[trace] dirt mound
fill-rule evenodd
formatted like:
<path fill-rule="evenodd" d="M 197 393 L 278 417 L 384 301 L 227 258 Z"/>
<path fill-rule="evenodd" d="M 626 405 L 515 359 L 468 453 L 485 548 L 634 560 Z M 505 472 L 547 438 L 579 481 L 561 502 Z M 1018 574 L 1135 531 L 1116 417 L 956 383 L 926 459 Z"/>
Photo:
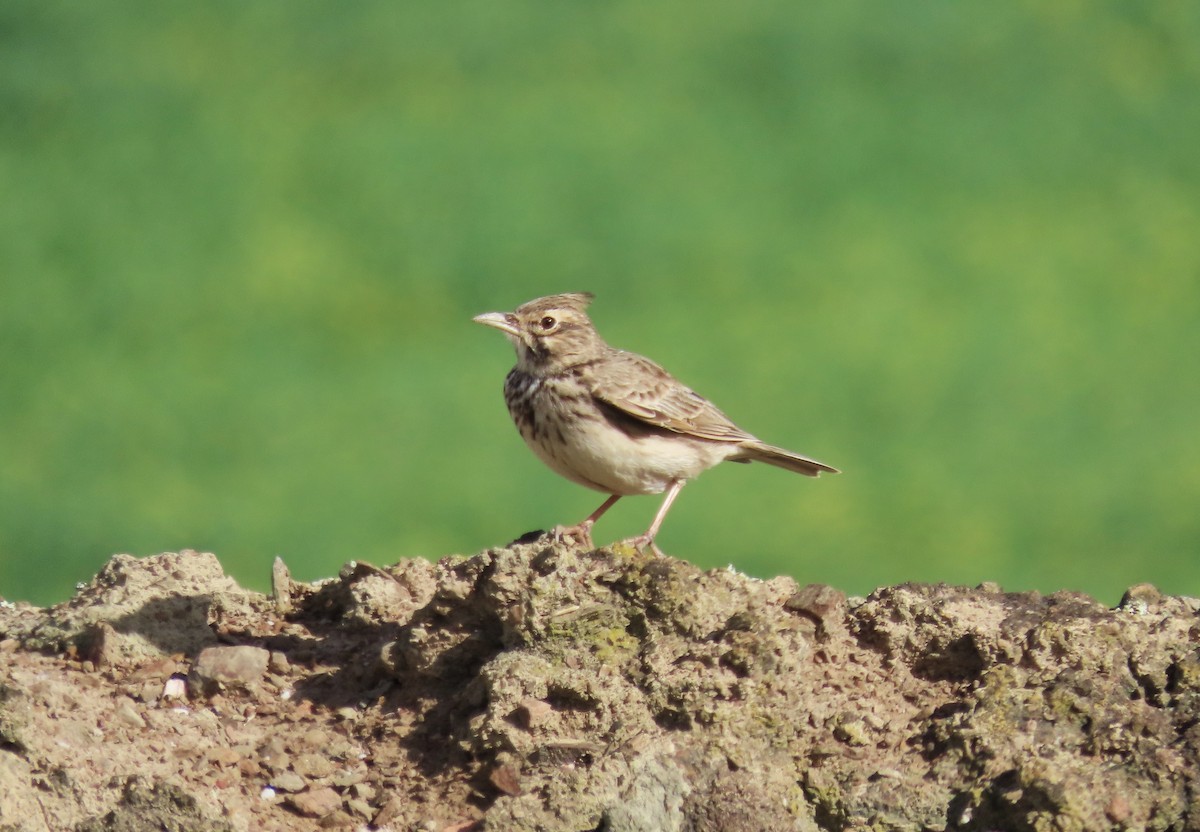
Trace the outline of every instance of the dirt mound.
<path fill-rule="evenodd" d="M 273 597 L 242 590 L 223 574 L 214 556 L 190 552 L 138 559 L 118 555 L 73 600 L 52 608 L 0 607 L 0 830 L 282 830 L 325 829 L 670 832 L 848 829 L 1200 829 L 1200 603 L 1134 587 L 1115 611 L 1081 595 L 1006 594 L 994 587 L 898 586 L 853 601 L 827 587 L 753 578 L 623 549 L 579 550 L 541 538 L 469 557 L 404 561 L 387 569 L 352 563 L 334 581 L 295 584 L 278 563 Z"/>

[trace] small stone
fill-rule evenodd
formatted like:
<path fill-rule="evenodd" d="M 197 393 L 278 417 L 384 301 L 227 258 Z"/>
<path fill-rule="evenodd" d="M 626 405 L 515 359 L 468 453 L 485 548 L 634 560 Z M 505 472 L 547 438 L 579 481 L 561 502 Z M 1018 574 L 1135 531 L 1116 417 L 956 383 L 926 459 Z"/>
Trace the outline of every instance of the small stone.
<path fill-rule="evenodd" d="M 380 809 L 372 820 L 371 825 L 377 828 L 381 828 L 389 824 L 403 813 L 406 804 L 405 800 L 398 796 L 392 796 Z"/>
<path fill-rule="evenodd" d="M 509 764 L 503 764 L 494 768 L 489 775 L 489 782 L 502 793 L 512 796 L 519 796 L 522 792 L 520 773 L 516 766 Z"/>
<path fill-rule="evenodd" d="M 347 808 L 352 814 L 365 819 L 370 817 L 374 810 L 368 802 L 364 800 L 355 798 L 347 801 Z"/>
<path fill-rule="evenodd" d="M 291 760 L 281 737 L 273 736 L 256 749 L 258 761 L 262 766 L 276 772 L 290 769 Z"/>
<path fill-rule="evenodd" d="M 360 782 L 353 785 L 350 789 L 351 794 L 356 798 L 363 801 L 372 801 L 376 795 L 376 789 L 369 784 Z"/>
<path fill-rule="evenodd" d="M 266 649 L 252 646 L 219 646 L 206 648 L 200 652 L 189 678 L 190 683 L 207 693 L 222 686 L 245 688 L 261 679 L 266 673 L 270 654 Z"/>
<path fill-rule="evenodd" d="M 121 637 L 110 623 L 103 620 L 92 625 L 80 638 L 80 656 L 86 668 L 89 663 L 93 666 L 109 666 L 115 664 L 120 656 L 120 647 Z"/>
<path fill-rule="evenodd" d="M 307 785 L 307 781 L 301 776 L 291 771 L 284 771 L 272 777 L 269 784 L 279 791 L 290 792 L 301 792 Z"/>
<path fill-rule="evenodd" d="M 231 748 L 218 746 L 208 750 L 206 756 L 213 764 L 222 767 L 232 766 L 240 762 L 242 758 L 242 754 Z"/>
<path fill-rule="evenodd" d="M 341 788 L 352 786 L 361 782 L 364 776 L 362 771 L 353 769 L 343 769 L 336 772 L 332 778 L 332 785 Z"/>
<path fill-rule="evenodd" d="M 552 706 L 547 702 L 531 697 L 522 699 L 514 714 L 521 725 L 529 731 L 544 722 L 546 717 L 553 712 Z"/>
<path fill-rule="evenodd" d="M 272 573 L 272 594 L 276 609 L 280 614 L 285 614 L 291 611 L 293 606 L 291 597 L 292 591 L 292 579 L 288 568 L 282 558 L 277 556 L 273 562 Z"/>
<path fill-rule="evenodd" d="M 331 788 L 323 787 L 314 790 L 292 795 L 288 798 L 289 804 L 304 816 L 315 818 L 322 818 L 340 810 L 342 803 L 340 795 Z"/>
<path fill-rule="evenodd" d="M 328 732 L 317 728 L 313 728 L 306 731 L 301 737 L 301 741 L 305 747 L 312 749 L 327 749 L 331 745 L 332 739 Z"/>
<path fill-rule="evenodd" d="M 1137 613 L 1146 613 L 1151 606 L 1161 603 L 1164 599 L 1164 595 L 1151 583 L 1141 583 L 1129 587 L 1124 594 L 1119 604 L 1120 609 Z"/>
<path fill-rule="evenodd" d="M 335 828 L 345 828 L 359 825 L 359 822 L 351 815 L 342 809 L 338 809 L 324 816 L 322 816 L 318 823 L 319 827 L 324 829 Z"/>
<path fill-rule="evenodd" d="M 1105 815 L 1113 824 L 1121 824 L 1128 820 L 1131 813 L 1131 808 L 1127 800 L 1123 797 L 1118 795 L 1111 799 L 1105 809 Z"/>
<path fill-rule="evenodd" d="M 441 828 L 438 832 L 470 832 L 478 827 L 479 821 L 471 820 L 454 822 Z"/>
<path fill-rule="evenodd" d="M 329 776 L 335 770 L 335 764 L 323 755 L 315 753 L 303 753 L 295 757 L 292 762 L 292 768 L 297 774 L 310 779 L 319 779 Z"/>
<path fill-rule="evenodd" d="M 116 719 L 125 724 L 131 727 L 138 728 L 145 728 L 146 724 L 145 720 L 138 712 L 133 700 L 123 696 L 118 698 L 114 714 Z"/>
<path fill-rule="evenodd" d="M 282 675 L 290 671 L 290 663 L 286 654 L 279 651 L 271 651 L 268 666 L 271 672 Z"/>
<path fill-rule="evenodd" d="M 868 741 L 867 733 L 862 721 L 856 718 L 842 719 L 833 727 L 833 735 L 839 740 L 850 746 L 865 746 Z"/>
<path fill-rule="evenodd" d="M 787 610 L 808 615 L 824 626 L 827 619 L 844 615 L 847 603 L 845 594 L 838 590 L 824 584 L 809 584 L 798 591 L 785 602 L 784 606 Z"/>

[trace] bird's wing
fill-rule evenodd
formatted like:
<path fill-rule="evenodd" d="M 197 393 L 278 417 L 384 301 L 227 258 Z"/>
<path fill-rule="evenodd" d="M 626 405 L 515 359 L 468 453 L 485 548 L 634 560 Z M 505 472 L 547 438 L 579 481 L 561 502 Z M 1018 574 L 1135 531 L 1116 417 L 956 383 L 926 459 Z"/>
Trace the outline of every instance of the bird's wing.
<path fill-rule="evenodd" d="M 740 442 L 755 438 L 740 429 L 709 401 L 675 379 L 656 363 L 640 355 L 614 350 L 602 360 L 590 366 L 586 378 L 593 396 L 642 422 L 678 433 L 716 441 Z"/>

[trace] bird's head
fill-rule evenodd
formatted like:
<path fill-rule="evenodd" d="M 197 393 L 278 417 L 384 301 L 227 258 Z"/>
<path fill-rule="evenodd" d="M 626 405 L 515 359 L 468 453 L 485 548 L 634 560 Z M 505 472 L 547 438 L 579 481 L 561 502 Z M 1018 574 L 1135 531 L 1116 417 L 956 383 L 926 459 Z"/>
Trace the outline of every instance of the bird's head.
<path fill-rule="evenodd" d="M 539 298 L 528 302 L 507 313 L 491 312 L 476 316 L 473 321 L 501 330 L 514 345 L 517 355 L 518 367 L 527 372 L 544 373 L 556 372 L 596 356 L 605 346 L 586 313 L 586 308 L 594 297 L 589 293 L 567 293 Z"/>

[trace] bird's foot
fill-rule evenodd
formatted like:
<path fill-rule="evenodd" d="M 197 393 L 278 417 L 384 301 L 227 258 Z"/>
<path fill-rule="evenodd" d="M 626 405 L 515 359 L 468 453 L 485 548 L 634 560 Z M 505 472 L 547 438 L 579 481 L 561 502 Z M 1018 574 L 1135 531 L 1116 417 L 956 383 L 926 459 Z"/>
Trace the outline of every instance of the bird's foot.
<path fill-rule="evenodd" d="M 649 547 L 654 554 L 660 557 L 666 557 L 665 553 L 656 544 L 653 535 L 647 534 L 642 534 L 625 540 L 624 543 L 631 546 L 640 552 Z"/>
<path fill-rule="evenodd" d="M 590 531 L 592 523 L 586 523 L 570 526 L 556 526 L 549 533 L 556 543 L 573 544 L 590 549 L 595 548 Z"/>

